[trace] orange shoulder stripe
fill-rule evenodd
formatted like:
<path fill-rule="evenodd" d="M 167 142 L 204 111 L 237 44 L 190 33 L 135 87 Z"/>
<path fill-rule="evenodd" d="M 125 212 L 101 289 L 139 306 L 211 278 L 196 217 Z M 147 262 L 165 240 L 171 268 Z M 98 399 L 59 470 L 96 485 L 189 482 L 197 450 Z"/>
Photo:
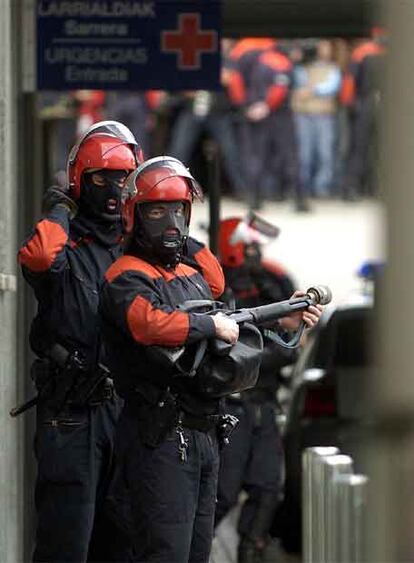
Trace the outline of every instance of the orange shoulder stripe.
<path fill-rule="evenodd" d="M 281 72 L 289 72 L 292 68 L 292 64 L 290 60 L 284 55 L 275 51 L 267 51 L 260 55 L 259 61 L 263 64 L 274 70 Z"/>
<path fill-rule="evenodd" d="M 110 283 L 118 276 L 127 271 L 135 271 L 143 273 L 152 279 L 164 278 L 168 282 L 180 276 L 190 276 L 196 274 L 197 270 L 185 264 L 179 264 L 174 271 L 164 269 L 164 267 L 152 265 L 140 258 L 130 255 L 124 255 L 114 262 L 107 271 L 104 278 Z"/>
<path fill-rule="evenodd" d="M 40 273 L 49 270 L 57 255 L 64 247 L 68 239 L 68 235 L 60 224 L 54 222 L 44 218 L 36 227 L 35 235 L 28 241 L 26 245 L 21 248 L 18 254 L 19 263 L 34 272 Z"/>
<path fill-rule="evenodd" d="M 383 53 L 384 51 L 383 47 L 374 42 L 370 41 L 362 44 L 355 48 L 351 56 L 351 61 L 358 63 L 362 62 L 365 57 L 372 55 L 378 55 Z"/>
<path fill-rule="evenodd" d="M 106 272 L 105 277 L 106 281 L 111 282 L 117 277 L 126 271 L 131 270 L 141 272 L 145 274 L 152 279 L 156 279 L 162 277 L 162 274 L 156 267 L 137 257 L 129 255 L 124 255 L 115 261 Z"/>
<path fill-rule="evenodd" d="M 276 40 L 269 38 L 251 37 L 242 39 L 236 43 L 230 54 L 231 59 L 237 60 L 250 51 L 270 48 L 276 45 Z"/>
<path fill-rule="evenodd" d="M 207 282 L 211 290 L 213 297 L 216 298 L 220 297 L 224 291 L 225 285 L 225 280 L 223 271 L 217 259 L 206 246 L 195 254 L 194 258 L 201 268 L 203 276 Z"/>

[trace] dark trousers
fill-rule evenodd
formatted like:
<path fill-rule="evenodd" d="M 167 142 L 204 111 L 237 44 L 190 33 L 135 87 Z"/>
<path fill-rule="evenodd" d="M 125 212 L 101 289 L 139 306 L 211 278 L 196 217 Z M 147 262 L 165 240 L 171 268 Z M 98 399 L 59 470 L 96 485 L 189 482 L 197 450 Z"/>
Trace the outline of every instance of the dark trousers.
<path fill-rule="evenodd" d="M 218 488 L 218 500 L 216 512 L 216 525 L 237 503 L 240 492 L 244 490 L 248 495 L 241 512 L 238 529 L 240 535 L 249 537 L 253 540 L 266 537 L 272 521 L 277 505 L 281 486 L 283 465 L 283 455 L 280 435 L 275 422 L 275 413 L 274 406 L 271 402 L 255 403 L 245 401 L 235 402 L 228 400 L 226 406 L 226 411 L 239 418 L 239 423 L 231 437 L 230 444 L 224 448 L 221 454 Z"/>
<path fill-rule="evenodd" d="M 121 401 L 117 398 L 98 406 L 78 408 L 68 407 L 57 416 L 47 407 L 43 405 L 38 408 L 35 442 L 35 449 L 38 465 L 38 471 L 35 490 L 35 501 L 37 513 L 36 543 L 33 558 L 33 562 L 65 562 L 106 561 L 110 560 L 111 539 L 108 534 L 102 509 L 113 466 L 115 427 L 121 408 Z"/>
<path fill-rule="evenodd" d="M 120 121 L 126 125 L 130 129 L 141 146 L 145 156 L 147 159 L 151 151 L 148 127 L 149 115 L 149 111 L 143 94 L 139 92 L 118 92 L 109 96 L 106 102 L 106 113 L 107 119 Z"/>
<path fill-rule="evenodd" d="M 131 504 L 131 529 L 136 563 L 207 563 L 211 547 L 219 461 L 217 438 L 213 431 L 207 433 L 184 428 L 184 436 L 188 441 L 187 458 L 184 462 L 179 455 L 179 436 L 174 428 L 158 446 L 152 447 L 144 444 L 140 435 L 139 426 L 143 424 L 134 414 L 133 409 L 126 408 L 121 417 L 117 436 L 117 467 L 113 495 L 116 496 L 116 490 L 128 491 Z"/>
<path fill-rule="evenodd" d="M 373 195 L 376 190 L 376 180 L 375 169 L 378 163 L 378 120 L 379 106 L 374 97 L 368 98 L 360 100 L 357 104 L 352 117 L 351 128 L 350 151 L 346 175 L 344 190 L 344 196 L 348 195 L 348 192 L 360 195 Z"/>
<path fill-rule="evenodd" d="M 218 145 L 220 149 L 226 174 L 231 184 L 234 193 L 238 195 L 242 196 L 245 190 L 245 181 L 242 174 L 233 118 L 231 113 L 217 112 L 212 112 L 205 116 L 198 116 L 189 110 L 183 110 L 178 117 L 174 127 L 169 153 L 179 159 L 188 164 L 193 154 L 197 144 L 202 134 L 206 132 Z"/>
<path fill-rule="evenodd" d="M 302 200 L 305 194 L 299 175 L 299 163 L 298 146 L 294 119 L 292 111 L 288 108 L 283 108 L 272 113 L 269 118 L 268 126 L 267 157 L 269 174 L 265 177 L 263 188 L 265 192 L 270 193 L 272 197 L 280 198 L 288 196 L 297 201 Z"/>
<path fill-rule="evenodd" d="M 267 162 L 266 157 L 267 152 L 266 149 L 268 138 L 268 131 L 269 117 L 255 123 L 243 117 L 240 123 L 240 146 L 242 167 L 247 187 L 246 200 L 249 205 L 254 208 L 258 208 L 261 204 L 264 196 L 268 194 L 263 194 L 263 180 L 266 173 Z"/>
<path fill-rule="evenodd" d="M 244 119 L 240 125 L 240 136 L 241 158 L 246 182 L 248 186 L 248 201 L 253 208 L 260 208 L 264 198 L 270 199 L 280 198 L 288 194 L 297 201 L 301 201 L 303 197 L 303 192 L 299 177 L 297 147 L 294 123 L 291 111 L 287 109 L 280 109 L 261 121 L 255 122 Z"/>

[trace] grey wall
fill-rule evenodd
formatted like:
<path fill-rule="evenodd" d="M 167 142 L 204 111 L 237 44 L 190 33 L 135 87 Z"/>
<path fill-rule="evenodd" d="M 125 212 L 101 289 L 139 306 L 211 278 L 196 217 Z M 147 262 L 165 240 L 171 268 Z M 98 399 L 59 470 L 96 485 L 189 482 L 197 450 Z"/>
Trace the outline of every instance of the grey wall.
<path fill-rule="evenodd" d="M 16 40 L 15 0 L 1 0 L 0 32 L 0 218 L 0 454 L 0 560 L 5 563 L 15 563 L 23 560 L 21 532 L 23 512 L 22 493 L 23 463 L 22 421 L 11 420 L 8 413 L 17 400 L 19 383 L 17 375 L 17 316 L 16 267 L 17 204 L 18 177 L 16 169 L 17 107 L 18 100 L 16 72 L 16 60 L 13 54 L 12 42 Z"/>
<path fill-rule="evenodd" d="M 414 561 L 414 331 L 413 327 L 414 305 L 414 127 L 414 3 L 410 0 L 384 1 L 387 12 L 390 37 L 390 50 L 387 69 L 386 110 L 384 117 L 382 163 L 382 189 L 387 208 L 388 222 L 388 265 L 380 299 L 380 316 L 376 346 L 378 370 L 371 386 L 371 405 L 376 422 L 370 446 L 370 464 L 371 490 L 369 510 L 370 536 L 370 561 L 377 563 L 382 561 L 403 562 Z"/>

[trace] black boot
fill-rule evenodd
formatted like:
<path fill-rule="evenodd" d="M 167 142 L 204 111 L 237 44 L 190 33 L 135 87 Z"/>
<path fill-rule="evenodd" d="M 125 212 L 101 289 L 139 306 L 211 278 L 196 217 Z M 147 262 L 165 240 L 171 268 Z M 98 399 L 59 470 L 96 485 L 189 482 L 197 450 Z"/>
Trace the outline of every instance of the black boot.
<path fill-rule="evenodd" d="M 238 554 L 237 563 L 262 563 L 264 559 L 264 549 L 261 549 L 257 546 L 255 541 L 247 537 L 242 537 L 238 547 Z"/>

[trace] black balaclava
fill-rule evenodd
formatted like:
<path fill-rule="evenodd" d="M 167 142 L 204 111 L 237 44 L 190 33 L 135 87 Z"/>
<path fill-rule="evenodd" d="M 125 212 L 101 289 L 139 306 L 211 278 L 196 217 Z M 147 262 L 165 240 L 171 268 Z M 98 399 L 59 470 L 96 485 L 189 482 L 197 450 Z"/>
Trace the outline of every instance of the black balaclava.
<path fill-rule="evenodd" d="M 122 227 L 120 211 L 121 207 L 121 195 L 122 191 L 118 184 L 121 179 L 125 176 L 126 171 L 120 170 L 103 170 L 95 171 L 105 177 L 106 181 L 104 186 L 95 185 L 92 181 L 92 172 L 83 173 L 81 187 L 81 193 L 78 203 L 79 210 L 77 215 L 73 221 L 71 227 L 76 236 L 91 236 L 106 247 L 119 246 L 122 235 Z"/>
<path fill-rule="evenodd" d="M 258 243 L 252 243 L 245 246 L 244 257 L 244 263 L 247 269 L 253 271 L 260 268 L 262 259 L 262 253 L 260 247 Z"/>
<path fill-rule="evenodd" d="M 174 268 L 180 261 L 186 241 L 188 237 L 188 215 L 189 211 L 187 203 L 180 201 L 159 201 L 152 203 L 143 203 L 136 206 L 135 230 L 133 234 L 133 245 L 138 253 L 152 262 L 160 262 L 164 267 Z M 160 205 L 167 207 L 167 213 L 159 219 L 150 219 L 147 215 L 147 210 Z M 178 215 L 174 212 L 184 203 L 184 207 L 183 215 Z"/>
<path fill-rule="evenodd" d="M 79 200 L 79 213 L 89 219 L 97 221 L 100 223 L 109 223 L 120 222 L 121 216 L 121 195 L 122 191 L 120 184 L 126 175 L 126 171 L 122 170 L 110 170 L 102 169 L 102 170 L 91 172 L 85 172 L 82 176 L 80 197 Z M 105 185 L 101 186 L 94 183 L 91 176 L 95 173 L 98 173 L 105 178 Z"/>

